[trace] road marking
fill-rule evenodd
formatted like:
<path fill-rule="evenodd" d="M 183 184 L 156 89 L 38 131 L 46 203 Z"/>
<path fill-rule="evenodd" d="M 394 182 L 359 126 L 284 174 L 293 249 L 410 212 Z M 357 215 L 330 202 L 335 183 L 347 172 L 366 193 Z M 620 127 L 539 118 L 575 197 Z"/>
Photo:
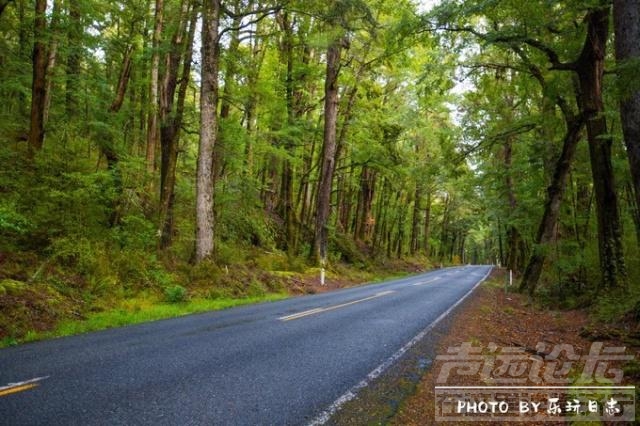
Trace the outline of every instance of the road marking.
<path fill-rule="evenodd" d="M 5 386 L 0 387 L 0 397 L 16 393 L 25 391 L 39 386 L 39 382 L 43 380 L 48 378 L 50 376 L 45 376 L 43 377 L 39 377 L 32 379 L 14 383 L 10 383 Z"/>
<path fill-rule="evenodd" d="M 437 277 L 435 278 L 424 282 L 416 283 L 412 284 L 412 286 L 419 286 L 431 283 L 440 279 L 441 279 L 441 277 Z"/>
<path fill-rule="evenodd" d="M 329 420 L 342 406 L 356 397 L 359 391 L 368 386 L 371 382 L 379 377 L 393 364 L 415 345 L 425 337 L 439 322 L 447 316 L 471 294 L 490 275 L 492 268 L 490 268 L 488 272 L 460 299 L 450 307 L 418 334 L 389 358 L 372 371 L 362 380 L 337 399 L 326 409 L 310 422 L 307 426 L 320 426 L 326 424 Z"/>
<path fill-rule="evenodd" d="M 0 397 L 20 392 L 28 390 L 35 387 L 40 386 L 37 384 L 26 384 L 28 385 L 24 385 L 13 387 L 0 391 Z"/>
<path fill-rule="evenodd" d="M 309 310 L 285 316 L 277 318 L 282 321 L 288 321 L 302 318 L 308 316 L 312 315 L 326 312 L 334 310 L 352 305 L 381 297 L 396 292 L 392 290 L 387 291 L 379 292 L 372 296 L 337 305 L 330 306 L 325 308 L 316 308 Z"/>

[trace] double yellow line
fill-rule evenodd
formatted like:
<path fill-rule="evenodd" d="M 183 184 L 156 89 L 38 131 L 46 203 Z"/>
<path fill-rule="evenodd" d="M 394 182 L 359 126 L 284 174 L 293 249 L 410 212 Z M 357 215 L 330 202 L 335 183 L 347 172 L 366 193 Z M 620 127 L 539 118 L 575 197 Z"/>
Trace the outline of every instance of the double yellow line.
<path fill-rule="evenodd" d="M 6 386 L 0 387 L 0 397 L 25 391 L 39 386 L 39 382 L 49 377 L 48 375 L 44 377 L 40 377 L 20 382 L 14 383 L 10 383 Z"/>

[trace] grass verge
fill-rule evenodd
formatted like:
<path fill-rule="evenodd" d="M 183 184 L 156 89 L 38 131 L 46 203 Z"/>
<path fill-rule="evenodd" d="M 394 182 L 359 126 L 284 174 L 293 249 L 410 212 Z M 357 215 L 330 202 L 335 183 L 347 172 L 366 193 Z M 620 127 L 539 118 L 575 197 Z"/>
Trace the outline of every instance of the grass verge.
<path fill-rule="evenodd" d="M 168 303 L 146 298 L 135 298 L 124 301 L 120 307 L 89 314 L 85 319 L 65 320 L 61 321 L 53 330 L 44 332 L 30 331 L 20 340 L 8 338 L 0 341 L 0 347 L 12 346 L 22 343 L 72 335 L 164 319 L 173 318 L 196 313 L 226 309 L 239 306 L 281 300 L 290 296 L 284 293 L 271 293 L 263 296 L 240 298 L 224 298 L 214 299 L 196 298 L 180 303 Z"/>

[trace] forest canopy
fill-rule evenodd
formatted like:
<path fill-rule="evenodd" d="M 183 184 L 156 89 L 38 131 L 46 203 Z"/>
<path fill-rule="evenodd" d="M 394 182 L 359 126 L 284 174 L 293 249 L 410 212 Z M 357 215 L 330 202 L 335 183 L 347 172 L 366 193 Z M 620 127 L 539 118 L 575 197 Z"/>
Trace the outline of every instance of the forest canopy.
<path fill-rule="evenodd" d="M 98 299 L 158 291 L 177 285 L 192 289 L 230 286 L 220 268 L 249 264 L 271 272 L 343 265 L 364 270 L 397 258 L 412 258 L 426 267 L 462 263 L 499 264 L 515 272 L 520 289 L 548 303 L 570 306 L 592 305 L 600 296 L 613 295 L 618 313 L 638 312 L 640 261 L 640 13 L 634 1 L 575 0 L 442 1 L 434 5 L 407 0 L 256 1 L 249 0 L 0 0 L 0 200 L 0 296 L 55 298 L 65 305 L 90 309 Z M 254 283 L 232 284 L 253 289 Z"/>

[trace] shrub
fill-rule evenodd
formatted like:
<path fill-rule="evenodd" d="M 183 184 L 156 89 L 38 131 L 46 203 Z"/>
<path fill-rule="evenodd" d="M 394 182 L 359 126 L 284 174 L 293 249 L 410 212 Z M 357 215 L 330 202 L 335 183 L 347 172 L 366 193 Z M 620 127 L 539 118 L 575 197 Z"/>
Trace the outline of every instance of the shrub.
<path fill-rule="evenodd" d="M 31 226 L 27 218 L 17 211 L 14 205 L 8 204 L 0 204 L 0 235 L 8 234 L 11 235 L 23 235 L 27 233 Z"/>
<path fill-rule="evenodd" d="M 187 297 L 187 289 L 179 285 L 172 285 L 164 289 L 165 300 L 170 303 L 177 303 L 184 302 Z"/>
<path fill-rule="evenodd" d="M 113 238 L 121 247 L 131 249 L 152 251 L 156 244 L 156 231 L 153 223 L 143 217 L 134 215 L 127 215 L 122 218 L 118 227 L 113 230 Z"/>

